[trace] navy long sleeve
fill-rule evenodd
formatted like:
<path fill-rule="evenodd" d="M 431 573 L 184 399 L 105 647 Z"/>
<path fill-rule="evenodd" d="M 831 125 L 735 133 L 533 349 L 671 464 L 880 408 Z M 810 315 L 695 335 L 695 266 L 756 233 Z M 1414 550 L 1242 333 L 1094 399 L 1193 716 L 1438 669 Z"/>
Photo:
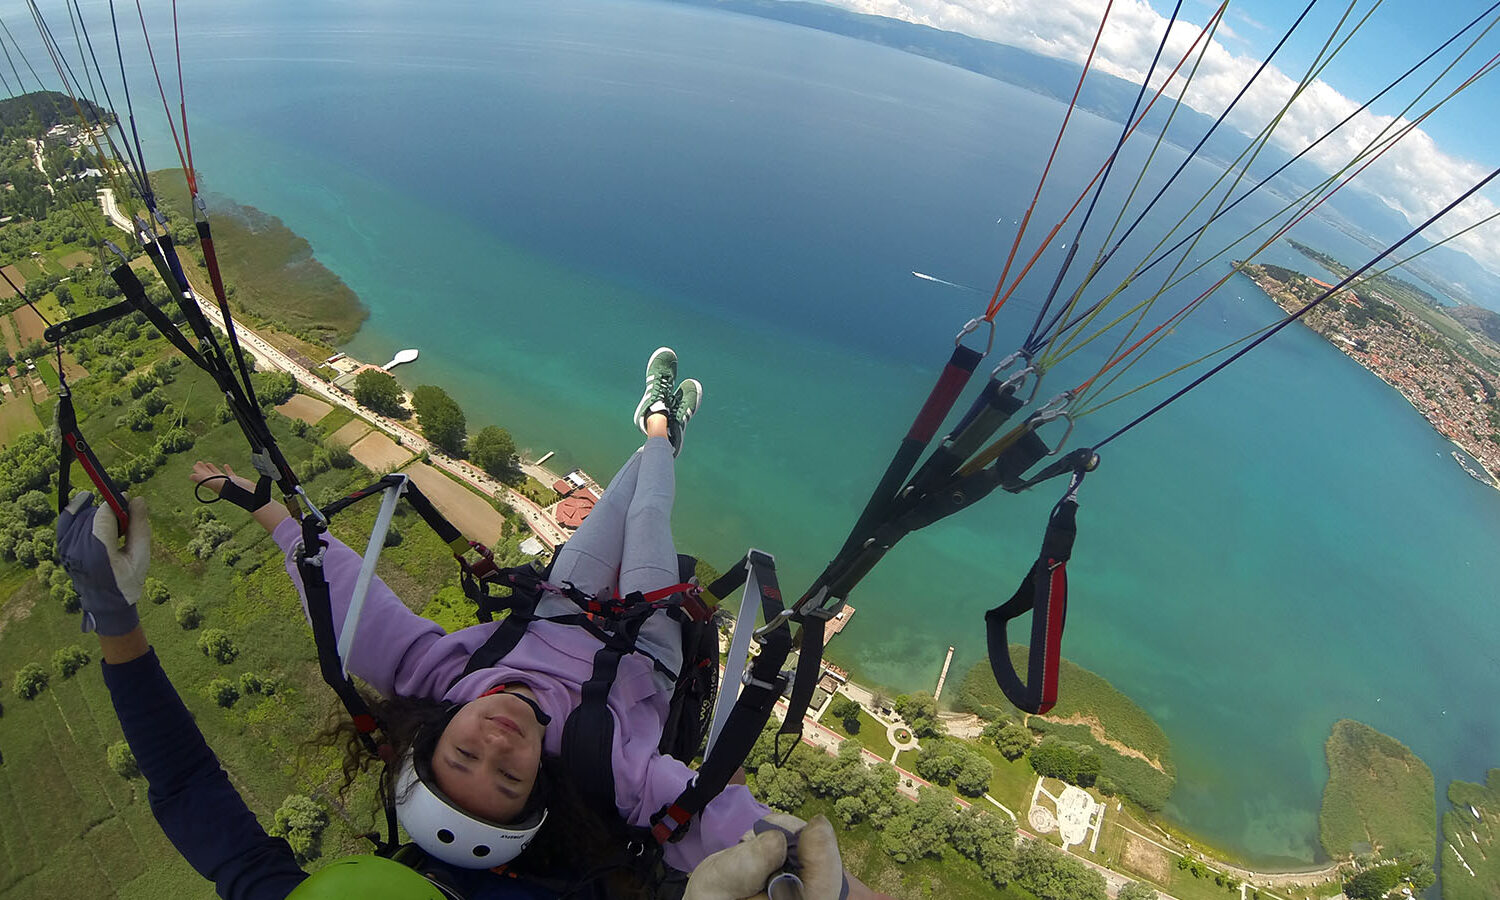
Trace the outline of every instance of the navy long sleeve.
<path fill-rule="evenodd" d="M 175 848 L 196 871 L 215 883 L 218 894 L 226 900 L 282 900 L 306 877 L 285 840 L 268 836 L 227 777 L 152 651 L 128 663 L 102 666 L 105 681 L 127 741 L 148 784 L 148 798 L 154 816 Z"/>

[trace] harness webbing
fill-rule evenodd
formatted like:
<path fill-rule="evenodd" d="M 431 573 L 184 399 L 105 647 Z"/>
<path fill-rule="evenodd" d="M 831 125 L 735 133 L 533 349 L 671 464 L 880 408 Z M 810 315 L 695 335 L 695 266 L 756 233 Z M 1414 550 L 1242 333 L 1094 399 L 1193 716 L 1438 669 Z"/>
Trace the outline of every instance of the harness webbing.
<path fill-rule="evenodd" d="M 681 838 L 692 819 L 723 791 L 748 756 L 786 685 L 781 667 L 791 649 L 791 635 L 778 586 L 773 558 L 758 551 L 753 551 L 708 589 L 715 597 L 723 597 L 743 585 L 753 568 L 763 617 L 769 626 L 756 633 L 761 642 L 761 651 L 741 678 L 743 686 L 734 705 L 695 777 L 675 800 L 652 816 L 651 834 L 660 845 Z"/>
<path fill-rule="evenodd" d="M 1057 700 L 1061 640 L 1066 617 L 1067 589 L 1066 567 L 1076 535 L 1077 487 L 1083 476 L 1080 470 L 1064 498 L 1054 507 L 1049 519 L 1039 556 L 1012 597 L 1006 602 L 986 612 L 985 617 L 988 656 L 995 679 L 1012 703 L 1029 713 L 1046 714 Z M 1027 678 L 1022 681 L 1011 658 L 1008 631 L 1009 622 L 1027 612 L 1033 614 L 1028 651 Z"/>

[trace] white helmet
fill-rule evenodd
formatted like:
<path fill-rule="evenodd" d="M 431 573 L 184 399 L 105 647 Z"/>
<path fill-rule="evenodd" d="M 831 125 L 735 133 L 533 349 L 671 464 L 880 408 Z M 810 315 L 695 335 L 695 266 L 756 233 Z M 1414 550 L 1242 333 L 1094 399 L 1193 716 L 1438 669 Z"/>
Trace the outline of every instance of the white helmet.
<path fill-rule="evenodd" d="M 396 783 L 396 808 L 398 819 L 415 843 L 431 856 L 454 867 L 468 869 L 486 869 L 508 863 L 524 851 L 540 829 L 547 816 L 545 806 L 539 803 L 520 822 L 507 825 L 477 817 L 461 809 L 445 796 L 436 785 L 429 760 L 419 760 L 420 753 L 411 752 L 404 758 Z M 535 791 L 543 789 L 539 781 Z"/>

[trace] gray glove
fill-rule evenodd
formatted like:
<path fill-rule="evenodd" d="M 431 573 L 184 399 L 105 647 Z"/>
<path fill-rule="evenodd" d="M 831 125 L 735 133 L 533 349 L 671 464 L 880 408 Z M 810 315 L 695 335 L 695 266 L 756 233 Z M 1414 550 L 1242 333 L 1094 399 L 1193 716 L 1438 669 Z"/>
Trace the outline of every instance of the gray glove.
<path fill-rule="evenodd" d="M 131 498 L 128 505 L 129 523 L 124 549 L 119 548 L 118 520 L 110 511 L 96 506 L 91 492 L 85 491 L 76 494 L 59 516 L 57 524 L 57 552 L 79 595 L 83 612 L 83 632 L 94 631 L 103 636 L 121 636 L 131 631 L 140 623 L 136 605 L 141 597 L 150 560 L 151 533 L 144 498 Z"/>
<path fill-rule="evenodd" d="M 826 818 L 820 815 L 805 824 L 794 816 L 774 813 L 761 821 L 738 845 L 717 852 L 704 859 L 693 872 L 686 887 L 685 900 L 843 900 L 849 892 L 834 831 Z M 781 871 L 791 863 L 796 877 Z M 789 854 L 789 845 L 797 844 L 795 854 Z"/>

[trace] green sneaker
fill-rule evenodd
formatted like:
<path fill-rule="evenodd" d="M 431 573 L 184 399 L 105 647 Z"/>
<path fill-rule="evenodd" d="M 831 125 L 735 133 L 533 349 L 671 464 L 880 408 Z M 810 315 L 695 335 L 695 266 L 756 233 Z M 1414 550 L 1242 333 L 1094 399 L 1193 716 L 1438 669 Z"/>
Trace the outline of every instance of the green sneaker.
<path fill-rule="evenodd" d="M 680 453 L 682 446 L 685 429 L 688 422 L 695 414 L 701 405 L 703 390 L 701 383 L 690 378 L 683 381 L 673 395 L 668 427 L 668 436 L 674 450 L 674 456 Z"/>
<path fill-rule="evenodd" d="M 661 404 L 663 408 L 655 411 L 670 413 L 673 396 L 673 389 L 677 373 L 677 359 L 674 351 L 667 347 L 661 347 L 651 355 L 646 368 L 645 390 L 634 416 L 635 423 L 642 433 L 646 433 L 646 419 L 648 414 L 656 404 Z"/>

